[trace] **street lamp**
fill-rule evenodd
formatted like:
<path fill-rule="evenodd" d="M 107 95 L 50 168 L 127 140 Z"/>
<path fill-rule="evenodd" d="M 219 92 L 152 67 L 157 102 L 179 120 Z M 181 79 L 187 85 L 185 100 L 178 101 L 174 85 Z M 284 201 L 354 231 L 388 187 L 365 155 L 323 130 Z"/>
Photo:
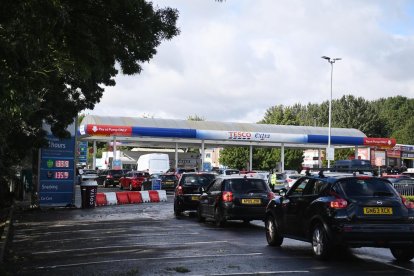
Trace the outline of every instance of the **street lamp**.
<path fill-rule="evenodd" d="M 331 121 L 332 103 L 332 89 L 333 71 L 333 64 L 337 61 L 341 60 L 341 58 L 331 58 L 326 56 L 322 56 L 321 58 L 326 59 L 331 65 L 331 89 L 330 93 L 329 110 L 329 123 L 328 127 L 329 131 L 328 140 L 328 147 L 326 156 L 327 155 L 328 157 L 328 150 L 330 153 L 331 147 Z M 328 159 L 328 168 L 330 168 L 330 159 L 326 158 Z"/>

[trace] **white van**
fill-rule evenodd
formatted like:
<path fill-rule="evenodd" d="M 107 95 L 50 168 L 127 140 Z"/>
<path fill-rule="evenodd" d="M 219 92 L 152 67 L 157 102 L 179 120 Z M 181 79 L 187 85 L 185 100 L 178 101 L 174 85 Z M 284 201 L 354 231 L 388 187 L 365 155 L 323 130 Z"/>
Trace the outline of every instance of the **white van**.
<path fill-rule="evenodd" d="M 137 165 L 137 170 L 140 171 L 146 171 L 150 173 L 148 174 L 159 174 L 164 173 L 168 171 L 170 167 L 169 164 L 169 158 L 168 154 L 154 153 L 150 154 L 146 154 L 142 155 L 138 158 Z"/>

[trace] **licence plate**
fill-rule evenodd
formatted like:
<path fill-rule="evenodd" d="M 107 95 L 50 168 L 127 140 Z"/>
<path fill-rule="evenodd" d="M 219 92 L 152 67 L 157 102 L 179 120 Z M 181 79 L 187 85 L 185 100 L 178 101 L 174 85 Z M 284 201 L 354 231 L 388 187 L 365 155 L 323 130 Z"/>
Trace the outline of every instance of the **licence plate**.
<path fill-rule="evenodd" d="M 242 199 L 241 202 L 243 204 L 261 204 L 261 200 L 259 199 Z"/>
<path fill-rule="evenodd" d="M 392 215 L 393 213 L 393 211 L 391 207 L 364 207 L 363 212 L 367 215 Z"/>
<path fill-rule="evenodd" d="M 191 200 L 195 201 L 199 201 L 199 196 L 191 196 Z"/>
<path fill-rule="evenodd" d="M 165 182 L 165 185 L 173 185 L 175 183 L 173 182 L 167 182 L 169 181 Z"/>

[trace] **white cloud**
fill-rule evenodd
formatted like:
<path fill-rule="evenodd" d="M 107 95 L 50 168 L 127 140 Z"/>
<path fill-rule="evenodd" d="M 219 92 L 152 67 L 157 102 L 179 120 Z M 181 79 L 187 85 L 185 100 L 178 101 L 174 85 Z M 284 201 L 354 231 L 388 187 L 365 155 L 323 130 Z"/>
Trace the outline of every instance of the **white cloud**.
<path fill-rule="evenodd" d="M 153 1 L 160 7 L 169 6 L 180 10 L 179 26 L 182 32 L 179 36 L 161 44 L 154 59 L 143 65 L 144 71 L 138 76 L 117 76 L 117 86 L 107 88 L 101 101 L 90 114 L 121 116 L 141 116 L 145 114 L 160 118 L 186 119 L 190 115 L 197 115 L 212 121 L 256 122 L 262 119 L 266 110 L 273 105 L 291 105 L 295 103 L 318 103 L 328 100 L 330 89 L 330 64 L 319 57 L 323 55 L 344 58 L 334 65 L 333 97 L 338 98 L 348 93 L 370 100 L 399 94 L 412 98 L 414 94 L 414 35 L 414 24 L 413 3 L 409 1 L 370 1 L 356 0 L 340 1 L 317 0 L 313 1 L 299 0 L 258 1 L 254 0 L 228 0 L 221 3 L 213 0 L 172 1 Z"/>

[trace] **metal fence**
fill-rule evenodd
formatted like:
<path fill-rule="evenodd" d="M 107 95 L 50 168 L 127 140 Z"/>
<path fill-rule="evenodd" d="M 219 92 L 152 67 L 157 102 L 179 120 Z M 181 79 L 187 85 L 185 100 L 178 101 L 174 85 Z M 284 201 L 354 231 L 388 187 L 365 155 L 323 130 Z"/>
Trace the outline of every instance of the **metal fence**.
<path fill-rule="evenodd" d="M 394 183 L 393 185 L 394 187 L 401 195 L 406 196 L 414 196 L 414 185 L 410 184 L 404 184 Z"/>

